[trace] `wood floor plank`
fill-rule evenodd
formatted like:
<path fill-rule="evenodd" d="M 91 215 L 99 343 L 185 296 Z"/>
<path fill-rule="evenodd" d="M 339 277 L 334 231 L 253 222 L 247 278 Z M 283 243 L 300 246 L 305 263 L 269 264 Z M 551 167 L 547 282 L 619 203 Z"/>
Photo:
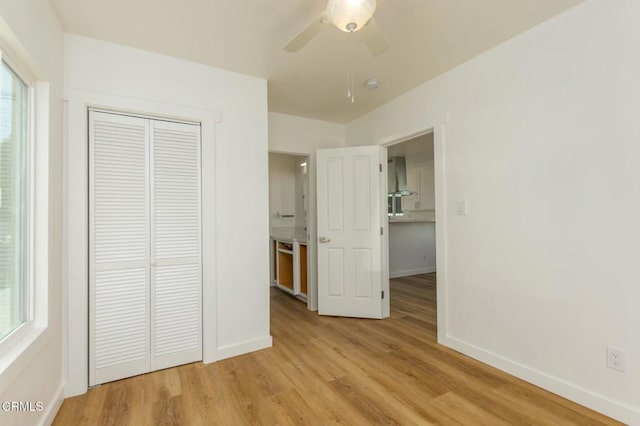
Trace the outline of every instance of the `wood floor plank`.
<path fill-rule="evenodd" d="M 341 395 L 349 401 L 358 412 L 367 418 L 369 424 L 402 425 L 410 424 L 413 425 L 427 425 L 432 424 L 426 420 L 420 417 L 416 412 L 406 409 L 406 405 L 400 403 L 395 399 L 393 395 L 385 395 L 384 389 L 376 384 L 370 377 L 356 374 L 336 380 L 331 383 L 335 390 Z"/>
<path fill-rule="evenodd" d="M 220 424 L 221 420 L 216 409 L 216 402 L 213 398 L 212 393 L 208 387 L 208 379 L 206 371 L 201 364 L 190 364 L 179 368 L 182 393 L 182 403 L 184 412 L 189 421 L 189 425 L 203 425 Z"/>
<path fill-rule="evenodd" d="M 320 377 L 304 363 L 282 362 L 283 357 L 277 355 L 277 349 L 260 352 L 270 369 L 276 368 L 290 383 L 292 387 L 307 401 L 311 401 L 309 406 L 315 418 L 328 424 L 342 424 L 346 425 L 357 424 L 366 424 L 366 419 L 353 410 L 349 403 L 339 396 L 333 389 L 330 384 L 333 378 L 325 380 Z"/>
<path fill-rule="evenodd" d="M 491 412 L 479 407 L 467 400 L 454 393 L 450 392 L 433 400 L 429 407 L 438 407 L 449 416 L 456 420 L 459 423 L 465 425 L 480 425 L 507 426 L 509 423 L 492 414 Z"/>
<path fill-rule="evenodd" d="M 549 424 L 584 425 L 602 425 L 606 423 L 607 417 L 598 414 L 589 412 L 579 413 L 575 411 L 570 407 L 554 401 L 555 398 L 550 398 L 542 394 L 548 392 L 541 390 L 538 392 L 532 389 L 524 393 L 518 388 L 511 386 L 505 386 L 492 391 L 499 395 L 517 409 L 530 413 L 540 420 L 544 419 Z"/>
<path fill-rule="evenodd" d="M 276 289 L 271 289 L 271 334 L 275 345 L 271 348 L 206 365 L 195 363 L 105 384 L 90 390 L 84 395 L 65 400 L 55 420 L 54 425 L 320 425 L 363 425 L 376 424 L 419 425 L 423 424 L 454 425 L 615 425 L 615 421 L 443 346 L 437 344 L 436 277 L 435 273 L 391 280 L 391 317 L 382 321 L 318 316 L 297 299 Z"/>

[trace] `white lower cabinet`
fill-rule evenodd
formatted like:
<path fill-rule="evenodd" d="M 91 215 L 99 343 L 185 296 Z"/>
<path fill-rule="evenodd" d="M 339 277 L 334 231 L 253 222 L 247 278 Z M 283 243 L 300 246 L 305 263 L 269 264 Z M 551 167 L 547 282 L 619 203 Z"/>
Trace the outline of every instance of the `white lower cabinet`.
<path fill-rule="evenodd" d="M 308 276 L 307 271 L 307 244 L 298 242 L 297 240 L 282 240 L 271 238 L 272 278 L 272 284 L 285 291 L 306 300 Z"/>
<path fill-rule="evenodd" d="M 89 210 L 89 292 L 90 298 L 89 325 L 89 386 L 202 359 L 202 312 L 200 160 L 200 126 L 94 111 L 89 112 L 90 179 Z"/>

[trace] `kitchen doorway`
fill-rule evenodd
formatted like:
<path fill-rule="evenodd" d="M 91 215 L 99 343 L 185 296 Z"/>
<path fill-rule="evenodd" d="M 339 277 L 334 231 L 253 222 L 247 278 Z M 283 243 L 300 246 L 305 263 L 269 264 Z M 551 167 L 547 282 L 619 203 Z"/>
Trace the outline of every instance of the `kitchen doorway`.
<path fill-rule="evenodd" d="M 403 315 L 416 310 L 403 308 L 416 301 L 425 308 L 427 318 L 419 318 L 426 322 L 426 326 L 437 332 L 436 267 L 436 199 L 434 141 L 434 131 L 428 131 L 407 139 L 387 145 L 388 151 L 388 180 L 387 184 L 388 230 L 389 275 L 390 281 L 391 315 Z"/>

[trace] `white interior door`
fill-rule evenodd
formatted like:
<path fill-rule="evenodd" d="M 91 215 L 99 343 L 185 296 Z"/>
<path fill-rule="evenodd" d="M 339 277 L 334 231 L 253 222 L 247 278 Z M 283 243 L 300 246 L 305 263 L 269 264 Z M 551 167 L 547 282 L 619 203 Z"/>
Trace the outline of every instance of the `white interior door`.
<path fill-rule="evenodd" d="M 201 328 L 202 321 L 201 302 L 201 200 L 200 177 L 201 171 L 200 126 L 187 124 L 162 121 L 151 121 L 151 291 L 151 369 L 155 370 L 196 361 L 202 359 Z"/>
<path fill-rule="evenodd" d="M 139 374 L 149 371 L 150 366 L 149 301 L 150 284 L 149 269 L 149 164 L 148 155 L 149 121 L 145 119 L 90 111 L 89 117 L 90 175 L 89 207 L 90 261 L 90 331 L 89 384 L 93 385 Z"/>
<path fill-rule="evenodd" d="M 369 318 L 382 318 L 383 240 L 382 192 L 383 164 L 386 160 L 385 148 L 377 146 L 366 146 L 323 150 L 317 150 L 317 216 L 318 238 L 318 310 L 321 315 L 330 315 Z"/>

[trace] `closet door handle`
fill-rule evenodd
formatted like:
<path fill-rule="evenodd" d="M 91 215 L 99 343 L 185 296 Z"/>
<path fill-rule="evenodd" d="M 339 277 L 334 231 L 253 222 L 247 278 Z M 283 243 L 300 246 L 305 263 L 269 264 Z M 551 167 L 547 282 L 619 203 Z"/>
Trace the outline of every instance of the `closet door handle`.
<path fill-rule="evenodd" d="M 157 261 L 153 260 L 151 262 L 150 260 L 150 265 L 155 267 L 156 265 L 157 267 Z"/>
<path fill-rule="evenodd" d="M 320 243 L 329 243 L 331 240 L 325 237 L 320 237 L 319 240 Z"/>

